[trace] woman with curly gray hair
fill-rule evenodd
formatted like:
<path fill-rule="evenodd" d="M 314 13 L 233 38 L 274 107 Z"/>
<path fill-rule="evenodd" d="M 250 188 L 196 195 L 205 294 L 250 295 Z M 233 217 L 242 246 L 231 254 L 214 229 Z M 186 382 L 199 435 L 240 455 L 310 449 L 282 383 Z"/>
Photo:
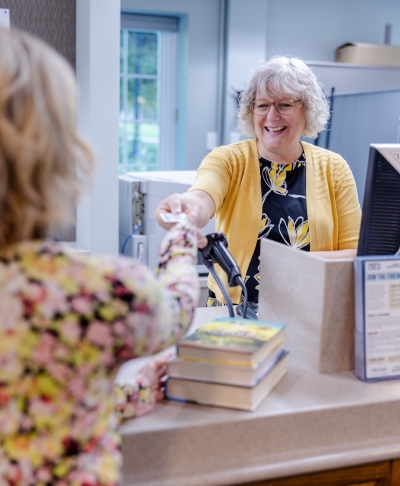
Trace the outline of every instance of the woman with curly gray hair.
<path fill-rule="evenodd" d="M 156 218 L 165 229 L 170 227 L 161 220 L 160 213 L 187 211 L 189 207 L 198 206 L 201 212 L 198 224 L 204 226 L 215 213 L 217 230 L 226 234 L 230 251 L 241 269 L 248 293 L 250 302 L 258 303 L 260 239 L 268 238 L 297 249 L 316 252 L 326 257 L 353 257 L 357 246 L 361 213 L 355 182 L 348 164 L 337 154 L 301 140 L 301 136 L 314 139 L 325 126 L 329 117 L 329 106 L 316 76 L 301 59 L 287 57 L 274 57 L 256 69 L 240 99 L 238 116 L 240 130 L 251 139 L 216 148 L 201 163 L 194 185 L 184 194 L 175 194 L 163 201 L 156 210 Z M 220 305 L 225 299 L 211 276 L 208 283 L 210 291 L 207 305 Z M 241 288 L 229 289 L 233 303 L 240 303 Z M 220 274 L 221 279 L 226 283 L 226 277 Z"/>
<path fill-rule="evenodd" d="M 252 137 L 256 136 L 254 124 L 254 103 L 257 93 L 266 97 L 300 99 L 306 121 L 302 136 L 310 138 L 316 138 L 319 132 L 324 129 L 329 118 L 329 107 L 321 86 L 313 73 L 304 62 L 297 58 L 275 57 L 259 66 L 255 71 L 246 89 L 241 95 L 238 115 L 240 130 L 247 136 Z"/>

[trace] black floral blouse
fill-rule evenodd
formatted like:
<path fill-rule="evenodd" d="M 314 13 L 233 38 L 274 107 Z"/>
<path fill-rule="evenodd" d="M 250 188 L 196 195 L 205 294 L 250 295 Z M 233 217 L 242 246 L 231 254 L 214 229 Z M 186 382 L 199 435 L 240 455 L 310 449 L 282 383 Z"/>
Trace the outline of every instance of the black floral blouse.
<path fill-rule="evenodd" d="M 245 279 L 245 283 L 248 291 L 248 302 L 258 302 L 258 295 L 260 276 L 260 239 L 268 238 L 295 248 L 310 251 L 310 241 L 306 202 L 306 162 L 304 152 L 298 159 L 292 164 L 284 165 L 273 163 L 259 156 L 260 167 L 262 198 L 262 217 L 259 234 L 255 250 L 249 265 Z"/>
<path fill-rule="evenodd" d="M 248 301 L 258 303 L 258 296 L 260 277 L 260 239 L 268 238 L 295 248 L 310 251 L 310 241 L 306 202 L 306 162 L 304 153 L 294 163 L 285 165 L 274 163 L 259 156 L 262 200 L 262 216 L 257 243 L 245 277 L 245 282 L 248 293 Z M 215 295 L 210 289 L 207 304 L 208 307 L 223 305 L 216 299 Z"/>

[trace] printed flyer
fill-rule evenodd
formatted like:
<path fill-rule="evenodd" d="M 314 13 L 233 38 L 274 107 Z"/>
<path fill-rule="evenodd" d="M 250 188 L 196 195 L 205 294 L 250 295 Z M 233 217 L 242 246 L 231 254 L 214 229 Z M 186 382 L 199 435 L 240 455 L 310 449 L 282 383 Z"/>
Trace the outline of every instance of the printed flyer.
<path fill-rule="evenodd" d="M 400 260 L 377 260 L 364 261 L 364 317 L 365 359 L 365 375 L 367 379 L 396 377 L 400 375 Z"/>

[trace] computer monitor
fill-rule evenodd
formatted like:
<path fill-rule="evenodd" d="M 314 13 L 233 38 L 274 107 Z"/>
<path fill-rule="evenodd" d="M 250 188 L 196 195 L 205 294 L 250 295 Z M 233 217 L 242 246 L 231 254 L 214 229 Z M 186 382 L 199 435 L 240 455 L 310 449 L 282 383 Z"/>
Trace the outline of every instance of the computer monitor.
<path fill-rule="evenodd" d="M 374 255 L 394 255 L 399 251 L 400 245 L 400 144 L 370 144 L 370 150 L 364 197 L 362 217 L 358 247 L 357 256 Z"/>

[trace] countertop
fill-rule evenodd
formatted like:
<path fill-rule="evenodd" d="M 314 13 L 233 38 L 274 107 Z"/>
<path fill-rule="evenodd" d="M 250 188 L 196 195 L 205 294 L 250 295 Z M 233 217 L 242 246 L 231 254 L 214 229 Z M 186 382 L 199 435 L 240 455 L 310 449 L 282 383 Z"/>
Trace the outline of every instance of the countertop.
<path fill-rule="evenodd" d="M 375 383 L 362 383 L 350 372 L 323 374 L 296 365 L 289 353 L 287 374 L 254 413 L 164 400 L 149 415 L 125 422 L 121 428 L 124 458 L 124 486 L 156 486 L 229 485 L 344 467 L 400 457 L 400 381 L 383 381 Z M 197 308 L 192 330 L 218 316 L 227 316 L 227 308 Z"/>

